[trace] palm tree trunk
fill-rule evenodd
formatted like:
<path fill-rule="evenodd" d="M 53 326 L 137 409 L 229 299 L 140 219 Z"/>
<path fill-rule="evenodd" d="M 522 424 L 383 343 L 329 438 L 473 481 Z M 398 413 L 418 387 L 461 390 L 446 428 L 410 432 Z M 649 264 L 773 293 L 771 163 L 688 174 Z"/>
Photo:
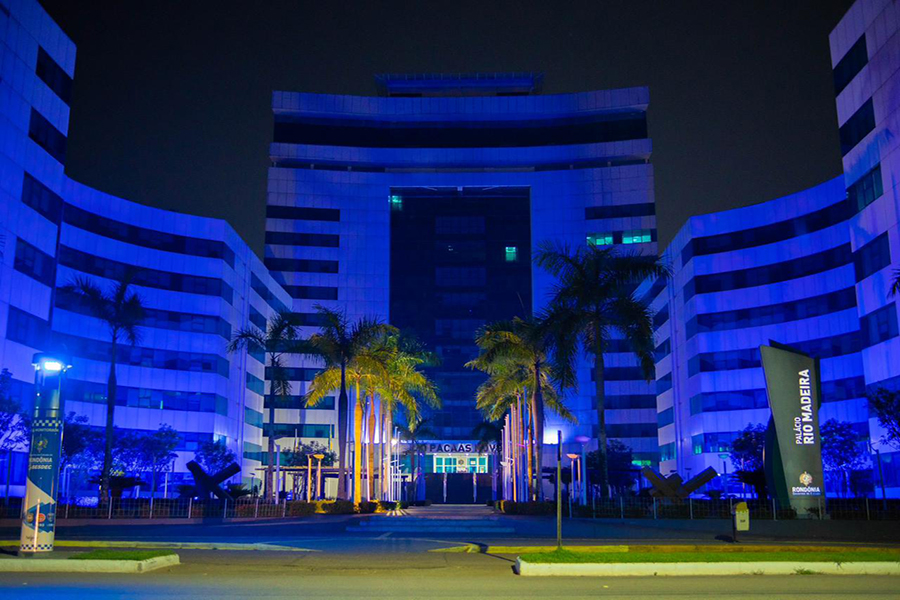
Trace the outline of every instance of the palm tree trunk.
<path fill-rule="evenodd" d="M 338 487 L 337 496 L 340 500 L 348 498 L 346 487 L 346 475 L 347 441 L 346 434 L 349 414 L 348 397 L 346 387 L 346 363 L 341 363 L 341 383 L 338 401 L 337 430 L 338 428 Z"/>
<path fill-rule="evenodd" d="M 532 412 L 534 419 L 534 430 L 536 462 L 536 477 L 537 497 L 539 501 L 543 501 L 544 497 L 543 490 L 543 432 L 544 426 L 543 403 L 542 388 L 540 380 L 541 365 L 538 361 L 534 366 L 535 372 L 534 371 L 535 380 L 533 385 L 532 402 Z"/>
<path fill-rule="evenodd" d="M 358 505 L 361 500 L 362 442 L 362 428 L 364 416 L 363 404 L 360 400 L 360 386 L 358 380 L 354 386 L 355 394 L 354 419 L 354 435 L 353 478 L 353 502 Z"/>
<path fill-rule="evenodd" d="M 117 388 L 116 368 L 117 358 L 117 341 L 114 335 L 111 342 L 110 369 L 108 378 L 107 403 L 104 454 L 101 476 L 100 493 L 100 503 L 104 504 L 110 500 L 110 479 L 112 463 L 112 452 L 114 440 L 114 418 Z"/>
<path fill-rule="evenodd" d="M 383 430 L 385 437 L 383 438 L 385 446 L 385 461 L 388 467 L 388 472 L 393 474 L 392 457 L 392 453 L 393 449 L 392 444 L 393 436 L 392 413 L 389 407 L 385 407 L 384 414 L 384 426 Z M 393 479 L 389 476 L 388 491 L 389 489 L 391 494 L 393 489 L 392 487 Z"/>
<path fill-rule="evenodd" d="M 385 487 L 384 483 L 385 479 L 385 470 L 384 466 L 385 450 L 384 442 L 385 438 L 384 431 L 384 399 L 382 398 L 379 403 L 379 409 L 377 423 L 379 446 L 378 479 L 379 483 L 378 488 L 378 499 L 384 500 Z"/>
<path fill-rule="evenodd" d="M 600 490 L 602 498 L 609 498 L 608 484 L 607 441 L 605 411 L 604 358 L 600 332 L 595 330 L 595 373 L 596 407 L 598 418 L 598 431 L 600 479 Z"/>
<path fill-rule="evenodd" d="M 370 396 L 367 412 L 368 414 L 367 423 L 368 439 L 366 456 L 367 460 L 366 472 L 367 474 L 367 500 L 371 501 L 375 499 L 375 483 L 374 456 L 375 434 L 375 426 L 376 422 L 375 413 L 375 398 L 373 392 Z"/>
<path fill-rule="evenodd" d="M 532 502 L 535 498 L 534 489 L 534 475 L 533 452 L 534 437 L 533 436 L 533 428 L 534 418 L 533 411 L 527 410 L 527 418 L 528 422 L 525 427 L 527 436 L 526 445 L 526 450 L 528 454 L 527 459 L 527 469 L 528 483 L 527 487 L 528 493 L 528 500 Z M 523 410 L 526 403 L 523 397 Z"/>

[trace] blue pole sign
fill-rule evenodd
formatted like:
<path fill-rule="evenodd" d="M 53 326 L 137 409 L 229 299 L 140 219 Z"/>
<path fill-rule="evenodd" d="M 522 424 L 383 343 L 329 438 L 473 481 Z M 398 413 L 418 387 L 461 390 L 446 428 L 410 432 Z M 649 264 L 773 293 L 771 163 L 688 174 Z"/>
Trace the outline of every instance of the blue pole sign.
<path fill-rule="evenodd" d="M 59 472 L 63 427 L 63 408 L 61 389 L 65 373 L 69 366 L 66 360 L 39 353 L 34 356 L 36 394 L 32 427 L 32 436 L 29 455 L 25 502 L 23 508 L 20 547 L 21 552 L 32 553 L 53 551 L 55 533 L 56 505 L 58 493 Z"/>

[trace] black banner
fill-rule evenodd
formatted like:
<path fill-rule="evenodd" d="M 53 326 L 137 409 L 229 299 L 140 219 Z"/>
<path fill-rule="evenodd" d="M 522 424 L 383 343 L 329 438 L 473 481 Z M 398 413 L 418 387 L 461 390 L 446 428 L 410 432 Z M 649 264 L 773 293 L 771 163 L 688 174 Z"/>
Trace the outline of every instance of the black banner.
<path fill-rule="evenodd" d="M 772 490 L 780 505 L 793 507 L 801 518 L 814 516 L 821 507 L 820 499 L 825 497 L 818 412 L 821 402 L 819 361 L 786 346 L 770 342 L 770 346 L 760 346 L 768 400 L 772 415 L 775 435 L 767 435 L 766 453 L 767 473 Z"/>

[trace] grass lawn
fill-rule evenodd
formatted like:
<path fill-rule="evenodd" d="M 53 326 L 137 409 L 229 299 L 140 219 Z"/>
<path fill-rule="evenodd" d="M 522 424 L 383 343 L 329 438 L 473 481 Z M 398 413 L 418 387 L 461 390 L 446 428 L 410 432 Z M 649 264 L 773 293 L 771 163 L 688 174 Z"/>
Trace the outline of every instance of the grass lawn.
<path fill-rule="evenodd" d="M 74 560 L 119 560 L 140 561 L 152 558 L 176 554 L 169 550 L 130 550 L 108 549 L 98 549 L 91 551 L 74 555 L 68 558 Z"/>
<path fill-rule="evenodd" d="M 532 563 L 666 563 L 689 562 L 778 562 L 788 561 L 809 562 L 900 562 L 900 552 L 888 550 L 823 551 L 802 551 L 731 552 L 709 551 L 664 552 L 631 551 L 627 552 L 574 552 L 564 548 L 553 552 L 521 554 L 520 558 L 524 561 Z"/>

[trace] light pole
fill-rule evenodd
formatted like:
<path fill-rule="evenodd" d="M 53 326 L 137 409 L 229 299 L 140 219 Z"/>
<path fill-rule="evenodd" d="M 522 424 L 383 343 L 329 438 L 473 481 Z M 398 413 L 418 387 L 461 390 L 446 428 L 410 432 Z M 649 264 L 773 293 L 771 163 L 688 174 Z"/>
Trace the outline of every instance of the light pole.
<path fill-rule="evenodd" d="M 575 453 L 569 453 L 566 455 L 570 460 L 570 481 L 568 498 L 569 506 L 569 517 L 572 518 L 572 508 L 573 496 L 579 489 L 581 477 L 580 476 L 580 468 L 579 455 Z"/>
<path fill-rule="evenodd" d="M 587 506 L 587 486 L 589 477 L 586 459 L 586 445 L 590 442 L 590 438 L 587 436 L 576 436 L 575 441 L 581 444 L 581 467 L 582 471 L 581 478 L 581 502 L 583 506 Z"/>
<path fill-rule="evenodd" d="M 55 535 L 55 525 L 59 478 L 59 467 L 62 438 L 64 408 L 61 391 L 65 373 L 71 366 L 65 358 L 48 354 L 39 353 L 34 355 L 33 364 L 35 368 L 35 393 L 31 443 L 29 453 L 28 470 L 20 540 L 20 551 L 26 553 L 48 552 L 53 550 Z"/>
<path fill-rule="evenodd" d="M 321 488 L 321 462 L 324 457 L 324 454 L 316 454 L 312 456 L 317 459 L 316 491 L 315 496 L 316 500 L 318 500 L 320 494 Z"/>
<path fill-rule="evenodd" d="M 721 453 L 717 456 L 723 461 L 723 489 L 726 496 L 728 495 L 728 477 L 727 464 L 726 460 L 730 455 L 727 453 Z"/>
<path fill-rule="evenodd" d="M 312 502 L 312 455 L 307 455 L 308 460 L 307 479 L 307 492 L 306 494 L 307 498 L 307 502 Z"/>

